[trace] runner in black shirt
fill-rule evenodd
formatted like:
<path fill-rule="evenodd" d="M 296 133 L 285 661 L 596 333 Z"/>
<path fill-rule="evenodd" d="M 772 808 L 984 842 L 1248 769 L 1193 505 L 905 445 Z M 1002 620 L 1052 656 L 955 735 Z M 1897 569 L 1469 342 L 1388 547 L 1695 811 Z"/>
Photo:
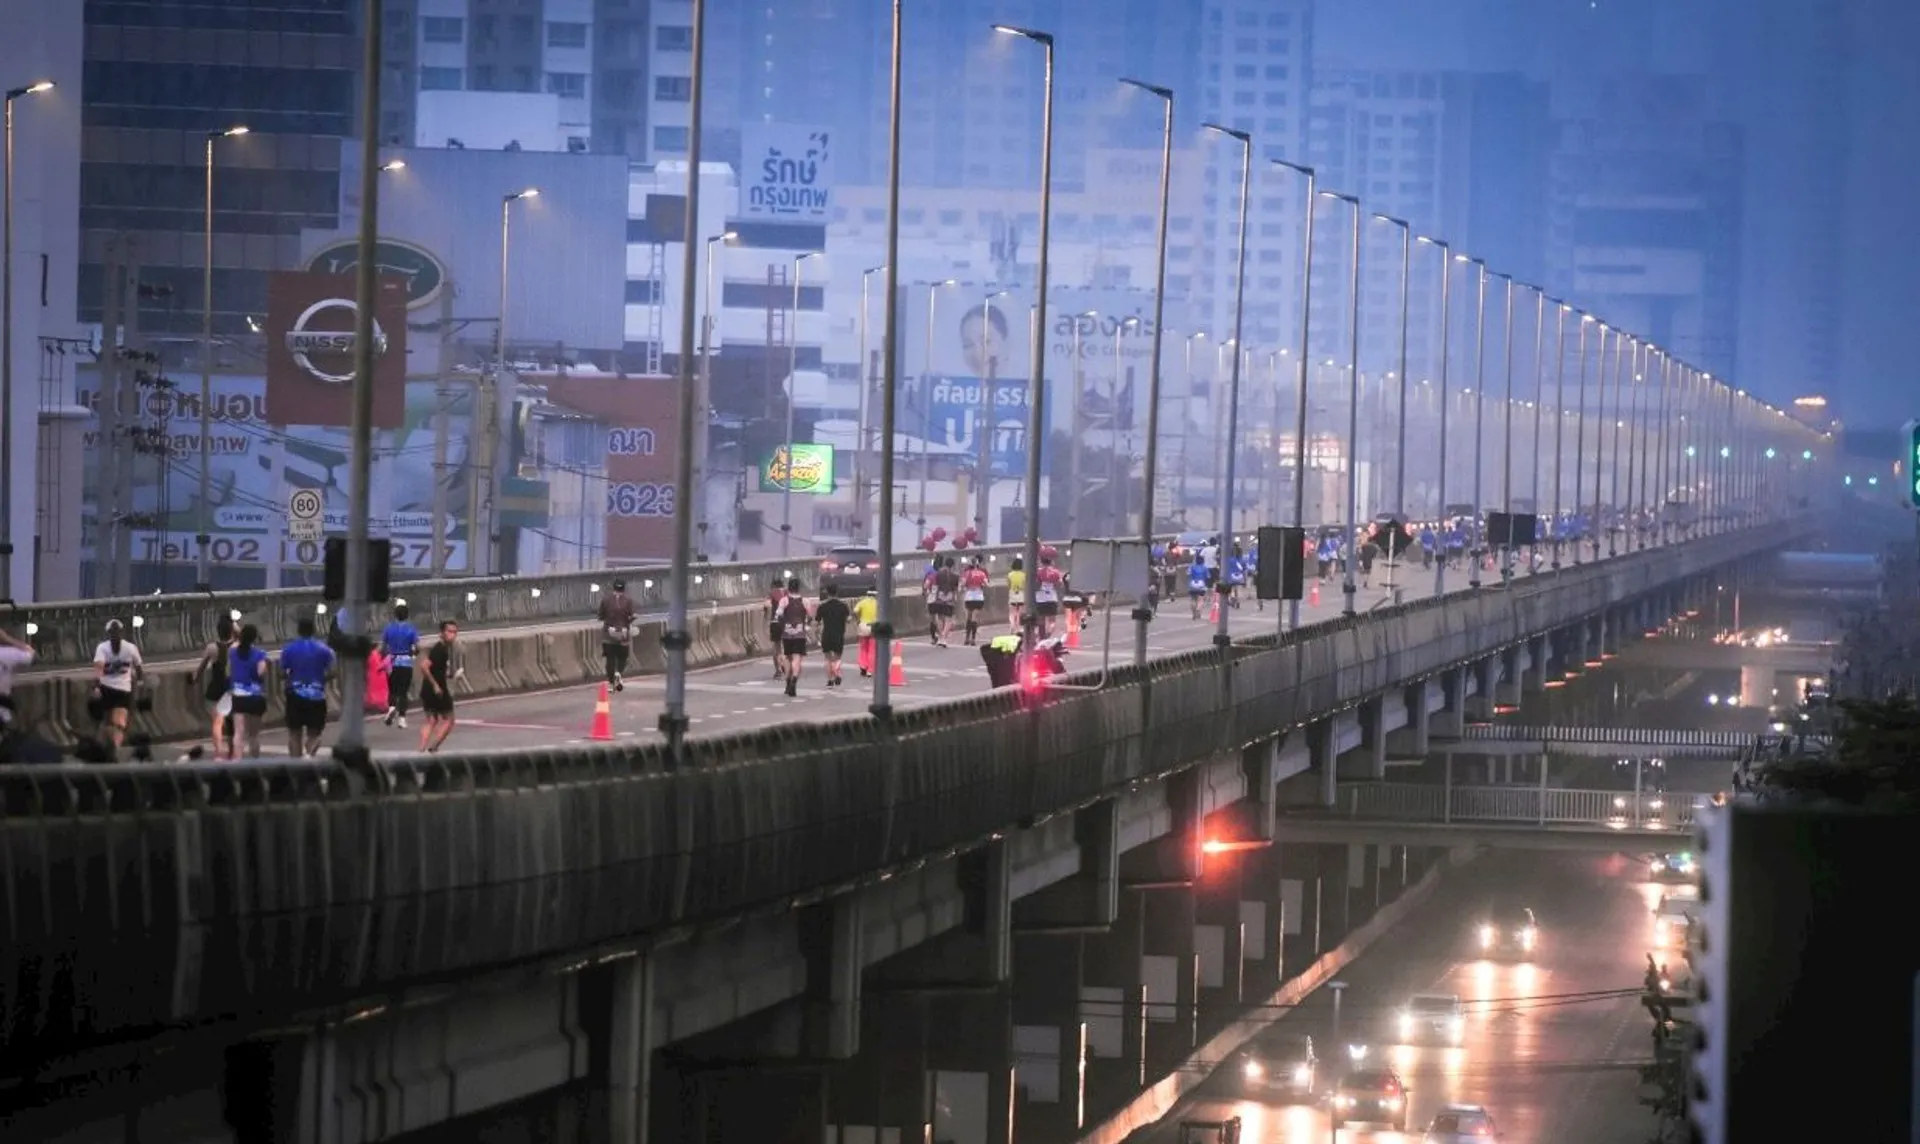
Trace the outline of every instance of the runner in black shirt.
<path fill-rule="evenodd" d="M 801 592 L 798 578 L 790 578 L 786 583 L 786 594 L 778 619 L 786 678 L 785 693 L 788 697 L 796 696 L 799 676 L 807 648 L 811 616 Z"/>
<path fill-rule="evenodd" d="M 851 608 L 837 596 L 837 585 L 829 584 L 824 587 L 824 597 L 816 607 L 815 618 L 820 630 L 820 646 L 827 665 L 827 687 L 832 688 L 842 686 L 841 671 L 841 660 L 844 649 L 847 626 L 851 618 Z"/>
<path fill-rule="evenodd" d="M 437 752 L 451 733 L 455 726 L 454 703 L 449 684 L 461 674 L 454 662 L 454 647 L 458 633 L 457 624 L 451 621 L 441 623 L 439 640 L 426 655 L 427 671 L 422 683 L 421 702 L 425 719 L 420 742 L 420 751 L 429 753 Z"/>
<path fill-rule="evenodd" d="M 934 627 L 933 642 L 935 646 L 945 647 L 950 636 L 955 610 L 955 606 L 961 585 L 955 558 L 948 556 L 940 565 L 934 577 L 928 605 L 928 611 Z"/>

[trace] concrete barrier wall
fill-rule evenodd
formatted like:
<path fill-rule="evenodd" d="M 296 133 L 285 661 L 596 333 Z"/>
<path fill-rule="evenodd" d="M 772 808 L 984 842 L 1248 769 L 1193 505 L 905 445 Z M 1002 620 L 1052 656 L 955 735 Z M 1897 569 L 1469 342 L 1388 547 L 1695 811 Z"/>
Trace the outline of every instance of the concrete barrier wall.
<path fill-rule="evenodd" d="M 482 696 L 517 693 L 591 682 L 604 677 L 600 628 L 597 624 L 559 623 L 537 630 L 463 632 L 459 640 L 467 677 L 455 685 L 457 696 Z M 23 726 L 49 741 L 67 746 L 96 726 L 85 711 L 93 680 L 80 671 L 18 677 L 12 697 Z M 205 737 L 210 721 L 207 705 L 191 677 L 191 667 L 176 663 L 151 666 L 147 677 L 151 708 L 131 714 L 130 731 L 164 742 Z M 688 656 L 693 667 L 705 667 L 770 654 L 764 606 L 752 604 L 722 609 L 699 609 L 689 618 L 693 641 Z M 636 622 L 629 675 L 664 672 L 664 618 L 652 617 Z M 916 592 L 897 597 L 894 622 L 909 632 L 927 623 L 923 598 Z M 284 693 L 276 667 L 267 687 L 269 707 L 264 726 L 280 727 L 284 718 Z M 1005 590 L 990 591 L 988 616 L 995 622 L 1006 621 Z M 330 685 L 330 707 L 339 712 L 338 679 Z M 436 637 L 426 637 L 422 648 L 437 642 Z"/>
<path fill-rule="evenodd" d="M 0 768 L 0 849 L 12 905 L 0 936 L 0 1018 L 28 1033 L 85 1041 L 223 1014 L 307 1012 L 405 984 L 643 941 L 647 934 L 817 898 L 932 856 L 968 849 L 1016 824 L 1033 824 L 1128 786 L 1274 736 L 1390 688 L 1453 667 L 1776 543 L 1778 530 L 1563 570 L 1557 577 L 1404 605 L 1235 648 L 1225 662 L 1213 651 L 1116 670 L 1103 690 L 1053 693 L 1037 704 L 1010 690 L 897 714 L 691 740 L 686 766 L 673 770 L 664 747 L 619 745 L 394 758 L 361 776 L 327 761 L 151 767 Z M 115 1003 L 73 1007 L 65 999 L 73 987 Z"/>

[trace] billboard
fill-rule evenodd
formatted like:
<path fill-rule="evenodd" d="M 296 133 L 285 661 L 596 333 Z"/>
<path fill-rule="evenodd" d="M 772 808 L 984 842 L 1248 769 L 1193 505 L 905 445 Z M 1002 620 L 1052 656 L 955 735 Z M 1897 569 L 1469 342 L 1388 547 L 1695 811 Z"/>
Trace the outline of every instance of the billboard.
<path fill-rule="evenodd" d="M 378 238 L 374 247 L 375 261 L 381 277 L 399 279 L 404 285 L 408 310 L 420 309 L 437 301 L 448 284 L 448 271 L 437 256 L 422 246 L 393 238 Z M 307 258 L 305 269 L 311 273 L 333 275 L 352 275 L 359 265 L 359 243 L 357 238 L 342 238 L 326 244 Z"/>
<path fill-rule="evenodd" d="M 760 492 L 787 492 L 810 495 L 828 495 L 834 491 L 834 448 L 828 445 L 794 443 L 778 448 L 758 466 Z"/>
<path fill-rule="evenodd" d="M 313 489 L 322 495 L 325 532 L 346 532 L 351 451 L 348 430 L 332 425 L 277 426 L 268 418 L 267 380 L 257 375 L 215 375 L 211 380 L 208 476 L 212 558 L 221 565 L 320 567 L 323 556 L 319 543 L 285 541 L 287 500 L 294 490 Z M 200 462 L 198 385 L 145 393 L 137 415 L 166 445 L 135 456 L 133 513 L 153 524 L 132 535 L 136 560 L 190 562 L 198 556 Z M 396 541 L 396 560 L 410 570 L 432 569 L 436 383 L 427 381 L 401 386 L 401 416 L 392 430 L 376 436 L 372 471 L 373 531 Z M 446 569 L 457 572 L 468 568 L 464 521 L 468 499 L 467 463 L 472 433 L 470 394 L 456 389 L 449 400 Z M 98 466 L 88 466 L 83 525 L 93 536 Z M 97 374 L 80 374 L 77 402 L 98 414 Z M 91 457 L 101 444 L 97 419 L 86 430 L 84 441 Z"/>
<path fill-rule="evenodd" d="M 563 374 L 544 379 L 550 400 L 594 417 L 607 427 L 605 467 L 607 483 L 606 555 L 611 563 L 668 559 L 672 556 L 674 519 L 677 512 L 675 474 L 677 461 L 678 385 L 674 378 L 621 376 L 608 374 Z"/>
<path fill-rule="evenodd" d="M 267 387 L 265 397 L 267 418 L 275 424 L 342 428 L 351 424 L 356 312 L 354 275 L 305 272 L 276 272 L 269 275 L 266 350 Z M 407 284 L 403 279 L 381 276 L 374 317 L 373 424 L 376 429 L 398 429 L 405 417 Z"/>
<path fill-rule="evenodd" d="M 751 124 L 743 126 L 740 217 L 823 223 L 829 218 L 832 163 L 829 132 L 823 129 L 786 124 Z"/>

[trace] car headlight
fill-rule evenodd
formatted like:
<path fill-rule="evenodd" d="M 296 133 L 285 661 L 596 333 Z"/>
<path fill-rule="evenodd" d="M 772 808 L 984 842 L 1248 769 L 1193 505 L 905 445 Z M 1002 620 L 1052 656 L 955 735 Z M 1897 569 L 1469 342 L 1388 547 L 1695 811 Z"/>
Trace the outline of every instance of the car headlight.
<path fill-rule="evenodd" d="M 1494 927 L 1490 925 L 1482 925 L 1478 930 L 1479 941 L 1482 948 L 1489 948 L 1493 943 L 1496 935 Z"/>
<path fill-rule="evenodd" d="M 1311 1081 L 1311 1067 L 1305 1064 L 1300 1064 L 1294 1070 L 1292 1076 L 1293 1083 L 1303 1087 Z"/>
<path fill-rule="evenodd" d="M 1398 1019 L 1398 1026 L 1401 1036 L 1406 1037 L 1412 1035 L 1414 1024 L 1413 1019 L 1411 1015 L 1402 1013 Z"/>
<path fill-rule="evenodd" d="M 1400 1109 L 1402 1102 L 1402 1098 L 1395 1096 L 1384 1098 L 1381 1103 L 1384 1108 L 1391 1111 Z"/>
<path fill-rule="evenodd" d="M 1650 873 L 1656 875 L 1662 873 L 1666 868 L 1666 863 L 1658 859 L 1650 861 Z"/>
<path fill-rule="evenodd" d="M 1244 1066 L 1244 1075 L 1249 1079 L 1257 1080 L 1264 1076 L 1264 1066 L 1258 1061 L 1247 1061 Z"/>
<path fill-rule="evenodd" d="M 1663 809 L 1664 805 L 1664 800 L 1660 798 L 1654 798 L 1649 804 L 1650 808 L 1657 811 Z"/>
<path fill-rule="evenodd" d="M 1336 1098 L 1335 1103 L 1339 1106 L 1345 1108 L 1350 1108 L 1354 1106 L 1356 1100 L 1352 1097 L 1343 1095 Z"/>
<path fill-rule="evenodd" d="M 1625 809 L 1626 805 L 1626 798 L 1617 796 L 1613 800 L 1613 805 L 1615 809 Z"/>
<path fill-rule="evenodd" d="M 1456 1017 L 1449 1020 L 1448 1029 L 1450 1039 L 1457 1042 L 1463 1038 L 1464 1032 L 1464 1018 Z"/>
<path fill-rule="evenodd" d="M 1537 940 L 1537 930 L 1533 927 L 1529 926 L 1521 930 L 1520 935 L 1520 940 L 1523 947 L 1529 949 L 1533 948 Z"/>

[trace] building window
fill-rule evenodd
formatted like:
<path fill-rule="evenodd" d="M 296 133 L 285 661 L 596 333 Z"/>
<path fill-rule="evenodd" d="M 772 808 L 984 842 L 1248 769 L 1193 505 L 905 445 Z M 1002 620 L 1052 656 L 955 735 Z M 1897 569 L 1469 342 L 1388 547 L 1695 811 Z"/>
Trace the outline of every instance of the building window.
<path fill-rule="evenodd" d="M 585 48 L 588 42 L 588 24 L 580 22 L 548 21 L 546 25 L 547 45 L 552 48 Z"/>
<path fill-rule="evenodd" d="M 693 39 L 692 28 L 687 26 L 660 25 L 655 30 L 655 49 L 664 52 L 691 52 Z"/>
<path fill-rule="evenodd" d="M 655 78 L 654 93 L 656 99 L 663 102 L 676 102 L 680 103 L 691 102 L 691 78 L 682 76 L 660 76 Z"/>
<path fill-rule="evenodd" d="M 422 67 L 420 71 L 420 90 L 460 90 L 462 86 L 462 69 L 441 67 Z"/>
<path fill-rule="evenodd" d="M 548 92 L 562 97 L 575 99 L 584 98 L 586 93 L 586 75 L 582 73 L 558 72 L 548 72 L 546 76 L 546 87 Z"/>
<path fill-rule="evenodd" d="M 422 18 L 422 40 L 427 43 L 449 43 L 456 44 L 462 42 L 464 31 L 464 19 L 457 17 L 428 16 Z"/>
<path fill-rule="evenodd" d="M 661 296 L 660 283 L 656 280 L 648 279 L 634 280 L 630 279 L 625 282 L 625 300 L 627 304 L 645 305 L 658 303 Z"/>
<path fill-rule="evenodd" d="M 689 128 L 681 126 L 658 126 L 653 129 L 653 148 L 656 153 L 686 154 L 690 145 Z"/>

